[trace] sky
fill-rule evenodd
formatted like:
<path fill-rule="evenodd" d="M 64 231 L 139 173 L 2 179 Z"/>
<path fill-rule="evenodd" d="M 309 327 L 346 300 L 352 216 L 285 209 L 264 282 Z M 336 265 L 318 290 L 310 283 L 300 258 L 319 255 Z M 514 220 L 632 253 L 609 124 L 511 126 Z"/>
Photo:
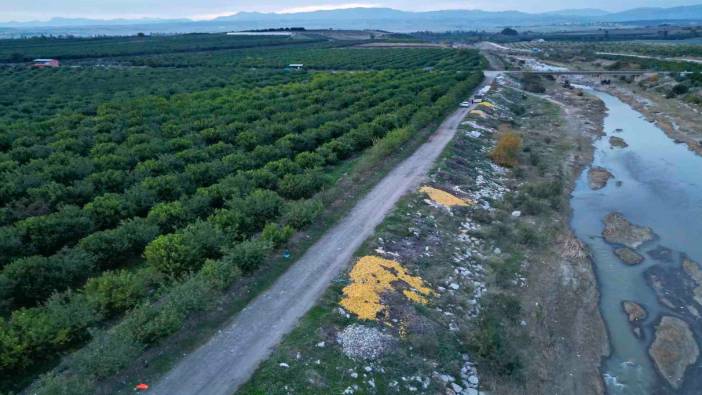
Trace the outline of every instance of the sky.
<path fill-rule="evenodd" d="M 699 4 L 701 0 L 567 0 L 435 0 L 431 1 L 421 0 L 270 0 L 253 1 L 247 0 L 40 0 L 0 0 L 0 21 L 48 20 L 53 17 L 87 18 L 104 19 L 127 18 L 174 18 L 209 19 L 244 11 L 275 12 L 296 12 L 326 9 L 361 7 L 386 7 L 410 11 L 422 11 L 446 9 L 479 9 L 491 11 L 514 10 L 529 12 L 537 12 L 578 8 L 598 8 L 610 11 L 617 11 L 639 7 L 669 7 L 683 5 Z"/>

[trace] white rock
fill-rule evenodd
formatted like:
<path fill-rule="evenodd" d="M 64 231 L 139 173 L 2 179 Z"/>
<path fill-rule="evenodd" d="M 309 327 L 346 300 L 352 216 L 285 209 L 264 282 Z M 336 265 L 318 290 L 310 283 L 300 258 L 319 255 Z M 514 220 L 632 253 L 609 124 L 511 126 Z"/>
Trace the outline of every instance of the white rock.
<path fill-rule="evenodd" d="M 373 379 L 372 379 L 368 381 L 368 383 L 371 387 L 375 388 L 375 383 Z"/>
<path fill-rule="evenodd" d="M 513 211 L 511 215 L 513 216 L 511 217 L 520 217 L 522 213 L 520 212 L 522 211 L 517 210 L 515 211 Z"/>
<path fill-rule="evenodd" d="M 451 383 L 451 387 L 456 393 L 460 393 L 463 389 L 461 386 L 455 383 Z"/>
<path fill-rule="evenodd" d="M 355 379 L 356 378 L 358 378 L 358 373 L 356 372 L 352 372 L 350 375 L 351 377 Z"/>
<path fill-rule="evenodd" d="M 476 375 L 472 375 L 470 376 L 469 376 L 468 380 L 471 384 L 475 385 L 479 383 L 479 380 L 477 376 Z"/>
<path fill-rule="evenodd" d="M 451 283 L 449 286 L 450 288 L 454 290 L 457 290 L 461 287 L 456 283 Z"/>
<path fill-rule="evenodd" d="M 316 344 L 316 346 L 320 348 L 326 347 L 325 346 L 325 342 L 323 341 Z"/>
<path fill-rule="evenodd" d="M 494 252 L 494 254 L 498 255 L 502 253 L 501 249 L 499 248 L 495 248 L 493 252 Z"/>
<path fill-rule="evenodd" d="M 289 365 L 286 363 L 280 363 L 279 366 L 285 368 L 289 368 Z"/>
<path fill-rule="evenodd" d="M 364 370 L 367 372 L 372 372 L 372 367 L 368 366 L 367 366 L 363 368 L 365 369 Z"/>
<path fill-rule="evenodd" d="M 455 380 L 455 378 L 450 375 L 444 374 L 442 374 L 439 376 L 441 380 L 445 383 L 454 382 Z"/>
<path fill-rule="evenodd" d="M 473 388 L 468 388 L 465 392 L 466 395 L 479 395 L 479 391 Z"/>

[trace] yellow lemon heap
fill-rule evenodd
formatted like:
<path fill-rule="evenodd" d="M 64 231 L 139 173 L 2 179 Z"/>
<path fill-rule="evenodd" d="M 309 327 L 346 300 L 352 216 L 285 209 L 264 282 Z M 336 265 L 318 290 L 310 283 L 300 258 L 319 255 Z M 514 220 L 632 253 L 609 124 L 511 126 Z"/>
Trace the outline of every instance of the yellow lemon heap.
<path fill-rule="evenodd" d="M 484 106 L 488 108 L 493 108 L 496 106 L 492 103 L 487 101 L 484 101 L 479 104 L 480 106 Z"/>
<path fill-rule="evenodd" d="M 384 309 L 381 299 L 382 293 L 395 289 L 393 285 L 399 282 L 405 282 L 410 288 L 402 291 L 403 295 L 412 301 L 424 304 L 428 302 L 423 295 L 430 295 L 433 291 L 424 285 L 422 278 L 410 275 L 398 262 L 374 256 L 365 256 L 358 260 L 350 273 L 351 284 L 342 289 L 344 296 L 340 303 L 347 310 L 357 315 L 359 319 L 375 320 L 378 313 Z"/>
<path fill-rule="evenodd" d="M 420 192 L 426 193 L 432 201 L 447 207 L 458 206 L 467 206 L 474 203 L 473 202 L 462 199 L 445 191 L 428 186 L 423 186 L 420 190 Z"/>

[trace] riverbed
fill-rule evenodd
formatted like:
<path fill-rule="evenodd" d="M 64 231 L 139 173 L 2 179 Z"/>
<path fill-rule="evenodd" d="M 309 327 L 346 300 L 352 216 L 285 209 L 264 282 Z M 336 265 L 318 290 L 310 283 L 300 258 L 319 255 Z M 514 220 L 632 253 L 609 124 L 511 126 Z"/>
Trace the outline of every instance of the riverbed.
<path fill-rule="evenodd" d="M 593 259 L 601 295 L 600 309 L 608 329 L 611 353 L 602 366 L 603 378 L 610 394 L 697 393 L 702 375 L 700 360 L 687 368 L 683 384 L 676 390 L 659 375 L 647 350 L 654 338 L 654 329 L 663 314 L 684 319 L 693 329 L 697 343 L 700 344 L 702 326 L 699 318 L 682 309 L 686 296 L 683 286 L 673 282 L 664 282 L 673 300 L 684 302 L 663 304 L 651 285 L 651 273 L 669 270 L 674 278 L 680 273 L 683 254 L 697 262 L 702 262 L 702 244 L 699 239 L 702 232 L 702 158 L 691 151 L 683 144 L 677 144 L 655 125 L 645 120 L 642 115 L 612 95 L 594 90 L 588 90 L 604 102 L 608 110 L 604 123 L 604 136 L 595 141 L 593 166 L 600 166 L 610 171 L 614 176 L 603 189 L 593 190 L 589 188 L 586 169 L 578 180 L 572 195 L 571 205 L 573 212 L 571 225 L 576 235 L 588 245 Z M 613 246 L 602 238 L 603 220 L 610 212 L 620 212 L 632 223 L 652 228 L 657 237 L 635 249 L 646 259 L 638 265 L 626 265 L 613 254 Z M 638 339 L 622 308 L 622 301 L 633 301 L 642 305 L 649 314 L 641 325 L 642 333 Z M 609 140 L 612 135 L 623 139 L 629 146 L 622 148 L 611 147 Z M 669 256 L 651 256 L 649 252 L 661 246 L 673 251 Z"/>

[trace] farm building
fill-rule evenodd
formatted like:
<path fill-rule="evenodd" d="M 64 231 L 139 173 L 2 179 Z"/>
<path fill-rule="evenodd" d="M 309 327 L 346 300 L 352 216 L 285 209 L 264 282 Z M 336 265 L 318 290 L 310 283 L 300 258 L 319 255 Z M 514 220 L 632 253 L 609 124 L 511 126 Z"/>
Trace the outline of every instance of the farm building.
<path fill-rule="evenodd" d="M 302 70 L 304 66 L 304 64 L 300 64 L 294 63 L 292 64 L 290 64 L 286 67 L 289 69 L 298 70 Z"/>
<path fill-rule="evenodd" d="M 60 66 L 60 62 L 56 59 L 35 59 L 33 62 L 33 67 L 40 68 L 55 68 Z"/>

